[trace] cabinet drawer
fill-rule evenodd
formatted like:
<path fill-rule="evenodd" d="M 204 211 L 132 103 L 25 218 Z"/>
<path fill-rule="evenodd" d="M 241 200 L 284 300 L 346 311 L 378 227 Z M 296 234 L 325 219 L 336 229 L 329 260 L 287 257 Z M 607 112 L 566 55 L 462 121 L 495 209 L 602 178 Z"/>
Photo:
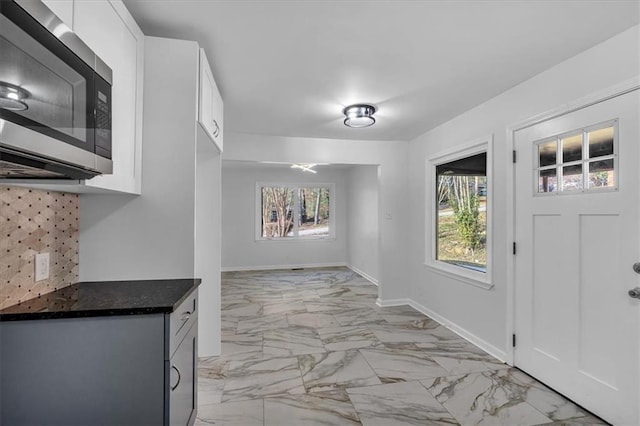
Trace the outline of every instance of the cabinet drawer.
<path fill-rule="evenodd" d="M 169 333 L 167 337 L 169 342 L 169 350 L 168 357 L 170 358 L 174 353 L 178 346 L 192 327 L 197 322 L 197 316 L 198 292 L 196 289 L 192 294 L 187 297 L 170 316 L 169 321 Z"/>

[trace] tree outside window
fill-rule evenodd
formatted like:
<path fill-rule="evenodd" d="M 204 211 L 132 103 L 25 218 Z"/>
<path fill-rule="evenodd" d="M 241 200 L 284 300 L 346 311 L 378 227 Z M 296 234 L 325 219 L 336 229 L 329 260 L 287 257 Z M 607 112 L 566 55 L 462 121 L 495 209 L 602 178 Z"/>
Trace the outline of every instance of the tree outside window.
<path fill-rule="evenodd" d="M 437 188 L 436 199 L 436 260 L 481 272 L 486 272 L 487 262 L 486 244 L 487 234 L 487 182 L 486 165 L 487 153 L 482 153 L 435 166 Z"/>
<path fill-rule="evenodd" d="M 331 220 L 330 187 L 319 187 L 297 186 L 293 187 L 273 186 L 262 186 L 260 190 L 261 198 L 260 238 L 265 239 L 298 238 L 325 238 L 331 235 Z"/>

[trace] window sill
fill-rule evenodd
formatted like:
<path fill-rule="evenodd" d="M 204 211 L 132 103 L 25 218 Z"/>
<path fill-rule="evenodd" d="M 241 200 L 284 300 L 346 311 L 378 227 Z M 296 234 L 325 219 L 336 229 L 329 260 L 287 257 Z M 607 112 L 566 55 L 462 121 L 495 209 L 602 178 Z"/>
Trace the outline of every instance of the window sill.
<path fill-rule="evenodd" d="M 255 242 L 259 243 L 270 242 L 286 242 L 290 243 L 297 242 L 332 242 L 336 240 L 336 237 L 292 237 L 288 238 L 284 237 L 285 238 L 256 238 Z"/>
<path fill-rule="evenodd" d="M 433 272 L 451 279 L 470 285 L 487 290 L 491 290 L 494 286 L 488 275 L 486 280 L 478 276 L 482 273 L 474 272 L 470 270 L 464 270 L 464 268 L 451 265 L 441 262 L 434 261 L 434 262 L 424 264 L 426 268 Z"/>

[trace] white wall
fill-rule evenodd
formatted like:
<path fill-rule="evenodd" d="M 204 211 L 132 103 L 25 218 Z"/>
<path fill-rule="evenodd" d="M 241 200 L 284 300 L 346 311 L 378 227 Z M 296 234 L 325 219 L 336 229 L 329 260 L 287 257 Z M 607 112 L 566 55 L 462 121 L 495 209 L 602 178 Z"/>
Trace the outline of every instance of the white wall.
<path fill-rule="evenodd" d="M 194 277 L 194 272 L 195 124 L 198 56 L 192 53 L 198 47 L 196 43 L 146 37 L 145 42 L 145 74 L 142 175 L 142 195 L 80 195 L 79 280 L 113 280 Z M 181 108 L 168 108 L 167 99 Z"/>
<path fill-rule="evenodd" d="M 413 234 L 404 252 L 408 257 L 410 276 L 409 296 L 416 302 L 452 324 L 494 354 L 504 357 L 508 347 L 507 330 L 507 306 L 506 283 L 508 262 L 512 262 L 511 241 L 507 241 L 507 200 L 506 177 L 508 168 L 512 167 L 506 132 L 508 126 L 633 78 L 639 75 L 639 38 L 638 27 L 634 27 L 546 71 L 475 108 L 428 132 L 410 143 L 409 156 L 409 191 L 412 195 L 406 206 Z M 424 210 L 429 204 L 425 198 L 425 158 L 434 154 L 482 137 L 493 133 L 494 141 L 494 199 L 493 268 L 494 288 L 490 290 L 475 287 L 430 271 L 424 266 L 425 250 L 425 223 Z"/>
<path fill-rule="evenodd" d="M 379 217 L 390 217 L 379 222 L 379 296 L 384 299 L 394 299 L 408 297 L 407 279 L 406 246 L 409 234 L 406 225 L 408 219 L 407 200 L 407 143 L 398 141 L 366 141 L 285 137 L 243 134 L 226 132 L 223 160 L 288 162 L 293 163 L 322 163 L 368 165 L 379 164 Z"/>
<path fill-rule="evenodd" d="M 347 228 L 346 224 L 347 198 L 346 170 L 338 169 L 319 169 L 316 175 L 286 166 L 262 165 L 258 164 L 233 166 L 232 162 L 227 162 L 223 168 L 222 259 L 223 270 L 265 269 L 299 267 L 346 265 Z M 256 208 L 256 186 L 257 182 L 266 183 L 331 183 L 335 184 L 335 193 L 331 194 L 331 203 L 335 203 L 335 216 L 332 223 L 335 229 L 335 238 L 323 240 L 255 240 Z"/>
<path fill-rule="evenodd" d="M 198 351 L 201 356 L 219 355 L 221 351 L 221 341 L 220 337 L 221 323 L 221 178 L 221 153 L 198 124 L 197 129 L 196 184 L 195 189 L 196 193 L 195 228 L 195 256 L 194 275 L 202 279 L 202 283 L 199 289 L 199 334 Z"/>
<path fill-rule="evenodd" d="M 353 269 L 371 281 L 377 284 L 379 275 L 378 234 L 379 223 L 378 210 L 378 166 L 352 166 L 347 172 L 348 184 L 347 209 L 347 264 Z"/>
<path fill-rule="evenodd" d="M 145 37 L 145 73 L 142 174 L 142 195 L 80 195 L 80 239 L 79 258 L 80 280 L 130 280 L 134 279 L 201 278 L 199 310 L 199 356 L 210 356 L 220 354 L 220 236 L 219 231 L 220 211 L 220 159 L 211 142 L 207 145 L 197 122 L 198 44 L 194 42 L 150 37 Z M 196 140 L 201 141 L 196 152 Z"/>

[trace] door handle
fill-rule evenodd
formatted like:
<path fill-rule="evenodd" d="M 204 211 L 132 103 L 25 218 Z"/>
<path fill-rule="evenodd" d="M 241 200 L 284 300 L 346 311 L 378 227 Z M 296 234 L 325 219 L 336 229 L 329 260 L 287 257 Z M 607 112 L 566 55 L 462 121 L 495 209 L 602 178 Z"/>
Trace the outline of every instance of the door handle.
<path fill-rule="evenodd" d="M 640 287 L 635 287 L 635 288 L 628 291 L 628 295 L 632 298 L 640 299 Z"/>
<path fill-rule="evenodd" d="M 634 262 L 633 268 L 634 272 L 638 273 L 639 275 L 640 273 L 640 262 L 636 262 L 635 264 Z"/>
<path fill-rule="evenodd" d="M 171 391 L 173 391 L 177 388 L 180 383 L 181 379 L 181 375 L 179 369 L 174 365 L 173 364 L 171 368 L 175 370 L 177 372 L 178 376 L 178 380 L 174 386 L 171 386 Z"/>

